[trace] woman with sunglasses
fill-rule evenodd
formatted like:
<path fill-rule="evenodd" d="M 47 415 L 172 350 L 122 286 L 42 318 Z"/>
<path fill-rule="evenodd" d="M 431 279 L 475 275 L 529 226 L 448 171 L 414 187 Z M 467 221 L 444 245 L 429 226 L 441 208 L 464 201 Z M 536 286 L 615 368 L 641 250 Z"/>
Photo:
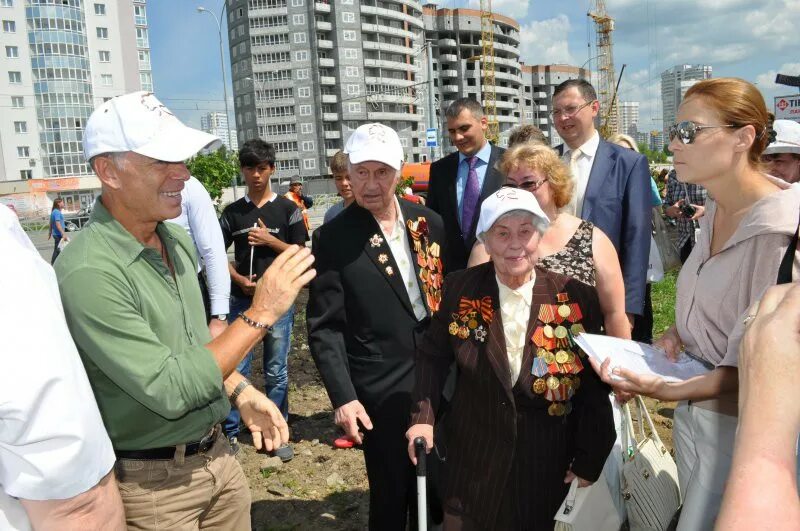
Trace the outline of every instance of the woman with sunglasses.
<path fill-rule="evenodd" d="M 617 254 L 610 240 L 602 231 L 591 224 L 566 212 L 559 212 L 571 199 L 574 187 L 568 169 L 555 151 L 548 146 L 530 142 L 516 145 L 505 152 L 499 164 L 500 171 L 508 177 L 505 186 L 523 189 L 532 193 L 542 209 L 551 221 L 538 246 L 538 265 L 551 271 L 569 276 L 586 284 L 596 287 L 603 313 L 603 324 L 606 334 L 627 339 L 631 338 L 631 327 L 625 313 L 625 294 L 622 274 Z M 477 244 L 470 257 L 469 266 L 477 265 L 489 259 L 482 244 Z"/>
<path fill-rule="evenodd" d="M 740 343 L 747 323 L 753 320 L 749 309 L 778 279 L 779 268 L 795 233 L 800 209 L 800 185 L 791 185 L 764 173 L 758 159 L 769 141 L 768 116 L 764 100 L 756 87 L 742 79 L 722 78 L 698 82 L 688 90 L 678 112 L 678 123 L 670 127 L 670 145 L 678 178 L 684 182 L 706 186 L 710 199 L 700 223 L 700 237 L 680 273 L 677 285 L 676 324 L 653 344 L 664 349 L 668 356 L 676 360 L 682 350 L 706 362 L 712 369 L 708 373 L 680 382 L 667 382 L 659 378 L 594 364 L 604 381 L 619 391 L 646 395 L 664 401 L 680 401 L 674 413 L 674 440 L 683 505 L 678 531 L 711 529 L 718 514 L 725 484 L 729 474 L 737 424 L 738 362 Z M 800 262 L 795 254 L 793 262 L 794 279 L 800 271 Z M 764 413 L 768 414 L 772 405 L 764 402 Z M 612 379 L 611 372 L 623 379 Z"/>

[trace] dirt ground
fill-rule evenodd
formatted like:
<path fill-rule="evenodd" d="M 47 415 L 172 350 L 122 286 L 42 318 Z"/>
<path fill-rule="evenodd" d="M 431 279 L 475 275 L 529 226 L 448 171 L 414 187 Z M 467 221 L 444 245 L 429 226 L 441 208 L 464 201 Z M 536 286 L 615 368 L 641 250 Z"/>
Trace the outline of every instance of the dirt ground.
<path fill-rule="evenodd" d="M 358 449 L 337 450 L 332 447 L 332 442 L 340 433 L 334 422 L 330 403 L 308 348 L 305 321 L 306 291 L 298 298 L 292 347 L 289 357 L 291 442 L 294 448 L 295 459 L 279 467 L 262 469 L 267 456 L 255 452 L 251 440 L 244 430 L 240 439 L 241 451 L 238 456 L 250 484 L 253 499 L 252 512 L 253 529 L 258 531 L 313 530 L 361 530 L 367 527 L 368 503 L 368 487 L 362 452 Z M 668 447 L 672 448 L 671 428 L 674 403 L 660 403 L 646 398 L 647 404 L 660 435 Z M 263 376 L 260 345 L 254 355 L 252 381 L 263 390 Z"/>

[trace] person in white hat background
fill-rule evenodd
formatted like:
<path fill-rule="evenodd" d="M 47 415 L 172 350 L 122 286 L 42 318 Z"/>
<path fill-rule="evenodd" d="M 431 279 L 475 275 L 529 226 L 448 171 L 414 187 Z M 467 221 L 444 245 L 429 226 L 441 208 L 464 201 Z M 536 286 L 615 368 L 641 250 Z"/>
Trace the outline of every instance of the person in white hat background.
<path fill-rule="evenodd" d="M 482 203 L 476 233 L 492 260 L 447 276 L 442 301 L 418 347 L 412 424 L 407 433 L 408 455 L 414 463 L 413 440 L 424 436 L 429 451 L 442 440 L 434 435 L 443 383 L 454 361 L 459 371 L 444 430 L 447 460 L 443 481 L 444 529 L 553 529 L 553 518 L 573 482 L 582 488 L 598 480 L 615 437 L 608 387 L 602 383 L 572 339 L 581 332 L 599 333 L 604 321 L 595 287 L 537 266 L 539 243 L 550 222 L 532 193 L 518 188 L 501 188 Z"/>
<path fill-rule="evenodd" d="M 356 202 L 314 232 L 312 242 L 317 277 L 311 283 L 307 313 L 309 346 L 335 411 L 335 421 L 355 443 L 363 447 L 370 490 L 369 529 L 382 531 L 405 530 L 410 510 L 412 527 L 415 522 L 415 471 L 407 458 L 404 434 L 408 424 L 415 365 L 415 335 L 424 330 L 430 315 L 438 309 L 446 265 L 443 261 L 444 226 L 440 216 L 423 206 L 397 199 L 396 189 L 400 180 L 404 155 L 397 132 L 381 124 L 373 123 L 358 127 L 347 141 L 344 150 L 348 157 L 348 174 Z"/>
<path fill-rule="evenodd" d="M 181 192 L 189 175 L 184 161 L 203 148 L 220 144 L 218 138 L 185 126 L 149 92 L 136 92 L 108 100 L 96 109 L 87 122 L 83 137 L 85 156 L 100 180 L 102 191 L 87 225 L 58 259 L 56 272 L 67 322 L 81 357 L 117 458 L 115 468 L 129 529 L 250 529 L 250 495 L 246 479 L 218 425 L 234 402 L 251 432 L 255 447 L 270 450 L 288 441 L 288 427 L 278 408 L 235 370 L 236 365 L 293 302 L 300 288 L 313 277 L 313 258 L 305 248 L 289 247 L 271 266 L 257 284 L 251 307 L 212 341 L 198 284 L 195 247 L 183 228 L 163 221 L 176 217 L 181 212 Z"/>
<path fill-rule="evenodd" d="M 762 154 L 762 161 L 767 164 L 767 173 L 783 180 L 790 184 L 800 182 L 800 123 L 790 120 L 774 120 L 773 127 L 773 139 Z"/>

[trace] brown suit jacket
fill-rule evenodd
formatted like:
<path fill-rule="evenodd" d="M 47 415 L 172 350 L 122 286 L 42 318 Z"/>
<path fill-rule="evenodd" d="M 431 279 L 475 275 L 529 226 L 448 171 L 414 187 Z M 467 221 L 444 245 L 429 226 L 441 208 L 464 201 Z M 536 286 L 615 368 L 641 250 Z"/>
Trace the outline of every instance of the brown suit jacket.
<path fill-rule="evenodd" d="M 608 387 L 601 383 L 587 361 L 580 375 L 581 385 L 572 400 L 574 410 L 566 417 L 550 416 L 546 411 L 550 403 L 530 389 L 534 379 L 530 370 L 537 349 L 530 339 L 526 343 L 519 380 L 511 384 L 494 266 L 489 263 L 448 275 L 445 285 L 442 303 L 417 349 L 416 384 L 413 396 L 412 423 L 434 424 L 443 382 L 453 360 L 459 365 L 458 378 L 450 409 L 442 421 L 447 448 L 438 448 L 446 457 L 444 500 L 447 529 L 496 529 L 500 528 L 553 529 L 553 518 L 569 487 L 562 482 L 570 466 L 578 476 L 593 481 L 598 478 L 615 437 Z M 573 279 L 537 267 L 527 334 L 530 338 L 536 328 L 540 304 L 556 304 L 556 294 L 567 292 L 570 301 L 579 304 L 583 314 L 582 323 L 587 332 L 597 333 L 601 330 L 602 314 L 595 289 Z M 479 299 L 490 296 L 494 310 L 486 341 L 482 343 L 470 338 L 465 340 L 449 334 L 448 328 L 461 298 Z"/>

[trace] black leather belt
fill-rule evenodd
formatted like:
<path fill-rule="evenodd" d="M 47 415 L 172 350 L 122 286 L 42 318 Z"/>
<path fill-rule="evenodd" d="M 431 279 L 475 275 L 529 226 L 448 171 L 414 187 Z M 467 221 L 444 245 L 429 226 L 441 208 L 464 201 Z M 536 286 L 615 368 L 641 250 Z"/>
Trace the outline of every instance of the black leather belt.
<path fill-rule="evenodd" d="M 117 459 L 152 460 L 171 460 L 175 458 L 176 446 L 165 447 L 142 450 L 115 450 Z M 217 425 L 205 436 L 199 441 L 191 443 L 187 443 L 184 456 L 189 457 L 200 453 L 204 453 L 212 448 L 219 432 L 219 425 Z"/>

